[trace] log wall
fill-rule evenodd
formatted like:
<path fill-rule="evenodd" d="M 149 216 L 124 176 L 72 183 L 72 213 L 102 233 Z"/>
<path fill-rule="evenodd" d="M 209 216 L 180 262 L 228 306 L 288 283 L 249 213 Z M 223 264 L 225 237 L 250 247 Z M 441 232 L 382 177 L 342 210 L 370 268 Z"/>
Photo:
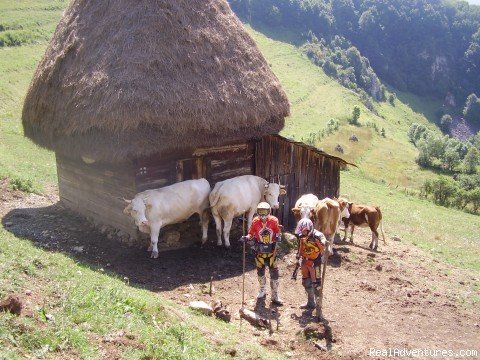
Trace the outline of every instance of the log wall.
<path fill-rule="evenodd" d="M 124 163 L 115 165 L 102 163 L 86 164 L 80 159 L 73 159 L 57 154 L 56 158 L 60 200 L 64 205 L 91 220 L 96 224 L 104 224 L 120 230 L 133 237 L 137 237 L 137 229 L 131 217 L 122 213 L 126 205 L 122 198 L 132 198 L 135 194 L 135 181 L 132 163 Z"/>
<path fill-rule="evenodd" d="M 125 203 L 122 198 L 133 198 L 136 193 L 146 190 L 166 186 L 177 182 L 191 179 L 206 178 L 213 188 L 216 182 L 237 176 L 252 174 L 262 177 L 271 182 L 279 182 L 287 187 L 287 195 L 280 198 L 280 209 L 274 212 L 287 231 L 293 229 L 295 224 L 290 210 L 301 195 L 307 193 L 314 193 L 320 198 L 338 196 L 340 181 L 340 167 L 346 164 L 344 160 L 327 154 L 307 145 L 287 139 L 277 135 L 270 135 L 260 140 L 214 147 L 177 151 L 159 156 L 152 156 L 119 164 L 110 164 L 100 163 L 86 164 L 80 159 L 72 159 L 57 154 L 57 163 L 60 199 L 66 206 L 99 224 L 104 224 L 122 231 L 139 243 L 148 243 L 148 236 L 139 232 L 130 216 L 123 214 Z M 162 233 L 166 240 L 159 244 L 161 250 L 187 246 L 201 238 L 197 215 L 182 224 L 169 226 Z"/>
<path fill-rule="evenodd" d="M 287 187 L 287 195 L 281 198 L 280 209 L 274 212 L 286 229 L 292 230 L 296 224 L 290 209 L 294 206 L 297 199 L 303 194 L 312 193 L 321 198 L 338 196 L 340 185 L 340 168 L 346 164 L 343 159 L 329 155 L 315 148 L 302 143 L 289 140 L 278 135 L 271 135 L 264 137 L 256 143 L 255 157 L 256 161 L 255 174 L 272 182 L 280 182 Z"/>

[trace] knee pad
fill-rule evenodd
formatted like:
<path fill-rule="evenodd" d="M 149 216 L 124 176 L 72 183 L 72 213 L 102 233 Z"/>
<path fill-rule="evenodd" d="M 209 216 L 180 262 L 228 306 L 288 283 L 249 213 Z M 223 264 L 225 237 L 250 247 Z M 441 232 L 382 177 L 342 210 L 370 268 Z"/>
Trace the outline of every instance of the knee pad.
<path fill-rule="evenodd" d="M 312 286 L 312 282 L 310 278 L 304 278 L 306 279 L 302 279 L 302 285 L 306 288 L 311 288 Z"/>
<path fill-rule="evenodd" d="M 257 266 L 257 275 L 262 277 L 265 276 L 265 267 L 258 268 Z"/>
<path fill-rule="evenodd" d="M 279 278 L 279 272 L 278 268 L 274 268 L 272 266 L 270 269 L 270 278 L 273 280 L 278 280 Z"/>

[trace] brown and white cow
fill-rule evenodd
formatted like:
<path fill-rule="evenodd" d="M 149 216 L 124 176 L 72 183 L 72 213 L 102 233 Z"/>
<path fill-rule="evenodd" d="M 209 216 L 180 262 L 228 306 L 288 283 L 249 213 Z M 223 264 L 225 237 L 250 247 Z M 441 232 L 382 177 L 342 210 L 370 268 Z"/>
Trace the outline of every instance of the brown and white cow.
<path fill-rule="evenodd" d="M 310 218 L 314 222 L 314 209 L 319 199 L 316 195 L 312 194 L 304 194 L 296 201 L 295 206 L 291 210 L 297 223 L 300 219 L 305 218 Z"/>
<path fill-rule="evenodd" d="M 317 202 L 314 209 L 314 228 L 322 232 L 330 243 L 329 250 L 330 253 L 333 254 L 333 246 L 335 235 L 338 229 L 340 219 L 343 217 L 349 217 L 349 213 L 346 204 L 342 205 L 337 201 L 328 197 Z"/>
<path fill-rule="evenodd" d="M 338 198 L 337 201 L 348 208 L 350 216 L 341 216 L 345 227 L 345 232 L 343 240 L 344 242 L 346 240 L 348 227 L 350 224 L 351 228 L 350 242 L 353 242 L 353 234 L 355 226 L 364 227 L 369 227 L 372 232 L 372 240 L 369 246 L 370 249 L 377 250 L 378 246 L 378 239 L 379 235 L 377 230 L 379 226 L 381 230 L 384 243 L 386 244 L 383 228 L 382 215 L 380 208 L 375 206 L 356 204 L 347 201 L 346 199 Z"/>

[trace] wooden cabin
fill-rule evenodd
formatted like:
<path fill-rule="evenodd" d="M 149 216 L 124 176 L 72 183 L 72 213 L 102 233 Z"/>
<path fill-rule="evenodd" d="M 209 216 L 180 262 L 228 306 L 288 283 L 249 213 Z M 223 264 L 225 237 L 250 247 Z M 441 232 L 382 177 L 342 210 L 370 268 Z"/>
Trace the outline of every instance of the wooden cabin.
<path fill-rule="evenodd" d="M 337 195 L 339 183 L 339 169 L 343 161 L 301 144 L 277 136 L 284 126 L 290 107 L 287 97 L 271 68 L 225 0 L 205 0 L 188 2 L 147 0 L 136 2 L 126 0 L 106 1 L 76 0 L 68 6 L 34 75 L 24 102 L 22 121 L 25 135 L 38 145 L 54 151 L 56 155 L 60 197 L 65 206 L 91 219 L 96 223 L 115 229 L 117 238 L 138 242 L 139 235 L 132 220 L 123 214 L 124 203 L 122 198 L 131 198 L 139 191 L 160 187 L 182 180 L 204 177 L 213 185 L 220 180 L 243 174 L 254 174 L 287 183 L 289 194 L 285 197 L 281 217 L 291 227 L 288 210 L 296 195 L 310 190 L 322 195 Z M 166 241 L 167 247 L 183 247 L 184 236 L 173 236 Z"/>
<path fill-rule="evenodd" d="M 347 164 L 343 159 L 327 154 L 303 143 L 292 141 L 278 135 L 269 135 L 261 139 L 221 146 L 199 148 L 189 151 L 175 152 L 161 156 L 150 156 L 135 161 L 118 164 L 99 163 L 87 164 L 83 159 L 73 159 L 57 154 L 57 164 L 60 200 L 69 208 L 90 219 L 99 226 L 106 226 L 119 232 L 118 238 L 131 243 L 142 243 L 145 236 L 138 231 L 131 217 L 121 212 L 126 205 L 122 198 L 132 198 L 137 192 L 166 186 L 183 180 L 206 178 L 213 188 L 216 182 L 240 175 L 254 174 L 270 181 L 286 185 L 287 195 L 280 197 L 280 208 L 274 212 L 286 229 L 291 229 L 295 226 L 293 217 L 290 210 L 300 195 L 311 192 L 320 197 L 339 196 L 340 176 L 340 169 Z M 199 239 L 194 236 L 180 236 L 178 243 L 159 242 L 159 246 L 162 250 L 186 246 Z M 200 233 L 196 222 L 182 226 L 169 226 L 184 235 L 189 232 Z"/>

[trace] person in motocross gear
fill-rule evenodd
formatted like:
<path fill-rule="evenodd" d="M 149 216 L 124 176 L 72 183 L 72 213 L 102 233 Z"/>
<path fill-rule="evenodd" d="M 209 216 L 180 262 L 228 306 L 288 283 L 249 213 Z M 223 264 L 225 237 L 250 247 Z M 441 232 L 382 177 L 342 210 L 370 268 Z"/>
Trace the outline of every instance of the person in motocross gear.
<path fill-rule="evenodd" d="M 319 231 L 314 229 L 313 223 L 309 218 L 304 218 L 299 221 L 296 228 L 295 233 L 299 240 L 299 247 L 297 255 L 297 263 L 301 260 L 302 285 L 303 285 L 307 294 L 307 302 L 299 307 L 305 309 L 315 309 L 316 305 L 316 298 L 319 294 L 319 288 L 321 284 L 321 270 L 322 256 L 326 248 L 326 237 Z"/>
<path fill-rule="evenodd" d="M 241 241 L 245 241 L 255 249 L 255 261 L 260 289 L 256 299 L 264 299 L 266 296 L 266 267 L 269 267 L 270 279 L 270 285 L 272 293 L 271 300 L 273 304 L 281 306 L 283 303 L 278 294 L 279 278 L 279 272 L 277 264 L 276 249 L 277 243 L 281 241 L 281 228 L 278 220 L 275 216 L 271 215 L 271 209 L 269 204 L 265 202 L 260 202 L 257 207 L 257 215 L 253 220 L 247 235 L 242 237 Z"/>

